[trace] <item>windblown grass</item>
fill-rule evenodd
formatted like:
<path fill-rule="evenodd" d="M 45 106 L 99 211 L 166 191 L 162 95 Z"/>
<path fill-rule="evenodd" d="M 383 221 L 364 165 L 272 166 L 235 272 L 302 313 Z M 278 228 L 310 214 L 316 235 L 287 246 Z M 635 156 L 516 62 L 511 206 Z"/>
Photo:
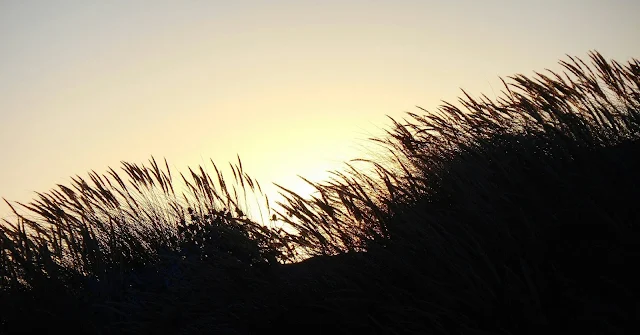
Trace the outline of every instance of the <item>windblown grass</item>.
<path fill-rule="evenodd" d="M 50 292 L 60 292 L 59 296 L 55 295 L 51 304 L 59 306 L 64 299 L 97 301 L 119 297 L 136 282 L 149 286 L 159 270 L 147 270 L 159 264 L 175 267 L 179 264 L 198 264 L 204 261 L 226 268 L 260 267 L 296 260 L 298 256 L 290 241 L 296 237 L 273 227 L 273 222 L 252 221 L 245 213 L 251 197 L 268 210 L 268 198 L 262 194 L 259 183 L 243 172 L 241 161 L 231 167 L 235 183 L 228 186 L 221 172 L 212 161 L 215 176 L 208 175 L 203 167 L 178 175 L 187 189 L 181 193 L 173 188 L 177 184 L 166 161 L 163 168 L 152 158 L 147 166 L 123 162 L 122 174 L 111 168 L 104 176 L 92 171 L 87 180 L 76 176 L 71 187 L 62 185 L 48 193 L 38 193 L 39 198 L 28 204 L 16 204 L 30 211 L 30 215 L 20 214 L 15 205 L 5 200 L 18 218 L 15 222 L 6 221 L 0 232 L 0 266 L 0 289 L 7 294 L 6 302 L 11 301 L 19 306 L 27 306 L 31 298 L 33 304 L 43 304 L 38 295 L 51 296 Z M 24 313 L 10 304 L 3 304 L 3 317 Z M 65 315 L 65 311 L 51 308 L 54 314 Z M 172 272 L 162 268 L 164 276 L 171 276 Z M 70 310 L 83 309 L 77 306 Z"/>
<path fill-rule="evenodd" d="M 639 106 L 638 77 L 640 69 L 637 59 L 624 66 L 614 61 L 608 63 L 599 53 L 591 53 L 594 67 L 589 67 L 581 59 L 569 57 L 570 62 L 560 62 L 568 72 L 559 74 L 549 71 L 531 79 L 521 75 L 513 76 L 498 100 L 493 102 L 483 94 L 480 99 L 473 98 L 465 92 L 459 103 L 461 107 L 446 102 L 436 113 L 423 110 L 424 114 L 409 113 L 410 120 L 397 121 L 392 119 L 393 125 L 386 138 L 371 139 L 382 144 L 382 151 L 388 153 L 388 159 L 358 159 L 351 164 L 366 162 L 373 167 L 374 174 L 361 173 L 362 168 L 347 163 L 348 170 L 335 172 L 334 180 L 314 184 L 321 195 L 310 201 L 299 197 L 291 192 L 282 208 L 296 215 L 299 223 L 293 220 L 289 222 L 305 233 L 315 250 L 341 252 L 366 248 L 364 243 L 371 239 L 388 238 L 387 216 L 399 205 L 409 205 L 436 196 L 433 192 L 451 192 L 438 185 L 445 175 L 453 176 L 452 166 L 457 165 L 471 169 L 476 166 L 461 160 L 470 160 L 472 155 L 478 156 L 476 160 L 494 162 L 497 166 L 476 171 L 475 174 L 508 174 L 508 166 L 504 166 L 487 152 L 491 146 L 521 146 L 511 149 L 526 157 L 500 157 L 519 163 L 518 159 L 531 160 L 542 158 L 550 160 L 569 158 L 578 150 L 582 151 L 614 146 L 638 139 Z M 467 188 L 464 180 L 475 176 L 461 173 L 460 187 Z M 537 157 L 542 150 L 545 157 Z"/>
<path fill-rule="evenodd" d="M 8 330 L 20 329 L 21 310 L 51 322 L 73 322 L 88 332 L 188 332 L 241 333 L 272 329 L 285 332 L 472 333 L 523 334 L 562 329 L 592 333 L 622 333 L 636 326 L 640 318 L 638 276 L 634 268 L 640 259 L 638 219 L 640 133 L 640 62 L 634 59 L 625 64 L 605 60 L 598 52 L 590 53 L 591 65 L 573 56 L 562 62 L 564 73 L 548 71 L 531 78 L 519 74 L 507 79 L 500 99 L 475 98 L 465 92 L 458 105 L 446 103 L 435 112 L 411 113 L 403 121 L 395 120 L 386 137 L 371 140 L 380 145 L 380 157 L 355 160 L 324 182 L 312 183 L 318 194 L 306 199 L 281 186 L 284 199 L 273 208 L 264 197 L 265 217 L 290 225 L 292 233 L 246 217 L 247 194 L 263 196 L 258 183 L 244 172 L 240 162 L 232 168 L 235 184 L 227 184 L 216 166 L 213 178 L 202 167 L 181 178 L 189 194 L 178 193 L 166 161 L 164 170 L 152 159 L 149 167 L 123 163 L 127 183 L 112 169 L 106 175 L 90 174 L 91 184 L 77 176 L 71 188 L 62 186 L 21 207 L 35 213 L 35 219 L 18 214 L 17 222 L 7 222 L 0 232 L 0 285 L 9 304 L 3 304 L 1 321 Z M 310 255 L 312 259 L 294 263 Z"/>
<path fill-rule="evenodd" d="M 361 300 L 385 290 L 389 297 L 375 305 L 391 309 L 382 314 L 395 316 L 389 322 L 405 332 L 474 333 L 482 331 L 519 334 L 566 327 L 596 333 L 621 332 L 639 320 L 637 276 L 634 269 L 640 259 L 639 211 L 636 202 L 640 198 L 638 169 L 640 105 L 640 63 L 635 59 L 625 65 L 607 61 L 594 51 L 590 67 L 577 57 L 561 63 L 566 73 L 537 73 L 533 79 L 516 74 L 496 102 L 483 95 L 476 99 L 465 93 L 458 106 L 447 103 L 434 113 L 409 114 L 409 119 L 395 122 L 385 139 L 373 139 L 387 149 L 388 160 L 357 160 L 374 168 L 375 174 L 362 173 L 362 168 L 350 164 L 345 172 L 336 172 L 334 180 L 314 184 L 320 195 L 313 199 L 303 199 L 290 192 L 284 208 L 298 218 L 289 222 L 301 231 L 306 245 L 312 245 L 316 255 L 366 250 L 375 267 L 353 267 L 370 274 L 376 288 L 364 290 Z"/>

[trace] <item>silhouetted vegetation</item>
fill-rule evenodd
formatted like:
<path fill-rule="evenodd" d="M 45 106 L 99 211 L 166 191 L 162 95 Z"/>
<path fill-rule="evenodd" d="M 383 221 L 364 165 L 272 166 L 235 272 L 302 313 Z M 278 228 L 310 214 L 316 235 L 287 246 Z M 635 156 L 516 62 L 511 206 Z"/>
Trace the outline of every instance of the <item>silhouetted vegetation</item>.
<path fill-rule="evenodd" d="M 409 113 L 406 120 L 393 120 L 386 137 L 371 140 L 380 145 L 379 156 L 352 161 L 329 180 L 312 184 L 318 192 L 307 199 L 281 187 L 285 201 L 272 206 L 258 184 L 244 172 L 240 161 L 231 167 L 235 183 L 227 183 L 215 163 L 211 174 L 201 167 L 179 177 L 187 192 L 179 192 L 166 160 L 161 168 L 153 158 L 147 167 L 123 162 L 123 175 L 111 169 L 103 176 L 91 171 L 87 180 L 77 176 L 70 187 L 62 185 L 28 204 L 8 203 L 19 218 L 0 227 L 0 333 L 60 331 L 77 333 L 255 333 L 274 330 L 282 333 L 515 334 L 563 331 L 601 334 L 634 332 L 640 319 L 640 277 L 634 269 L 640 260 L 639 217 L 640 175 L 640 62 L 635 59 L 625 64 L 607 60 L 593 51 L 590 65 L 573 56 L 561 62 L 565 73 L 537 73 L 533 79 L 519 74 L 505 81 L 502 96 L 495 100 L 464 94 L 457 105 L 446 103 L 435 112 Z M 251 203 L 262 207 L 262 218 L 248 218 Z"/>

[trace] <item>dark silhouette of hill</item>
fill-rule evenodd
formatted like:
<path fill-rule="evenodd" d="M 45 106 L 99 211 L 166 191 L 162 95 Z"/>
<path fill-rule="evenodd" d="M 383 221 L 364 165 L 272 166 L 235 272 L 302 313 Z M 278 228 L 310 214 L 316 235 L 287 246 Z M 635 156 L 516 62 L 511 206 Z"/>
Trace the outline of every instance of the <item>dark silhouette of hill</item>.
<path fill-rule="evenodd" d="M 510 78 L 500 99 L 473 98 L 465 93 L 459 107 L 447 103 L 434 113 L 409 114 L 409 120 L 395 121 L 386 138 L 373 139 L 384 146 L 379 156 L 351 163 L 333 179 L 313 184 L 319 195 L 305 199 L 282 188 L 287 200 L 268 212 L 273 222 L 286 222 L 297 230 L 295 234 L 263 226 L 242 214 L 241 196 L 234 196 L 216 168 L 217 177 L 191 170 L 191 198 L 182 203 L 176 201 L 169 169 L 162 171 L 153 159 L 150 168 L 125 163 L 124 170 L 133 181 L 129 187 L 112 169 L 109 178 L 92 173 L 93 186 L 78 177 L 74 189 L 62 187 L 25 206 L 43 220 L 21 219 L 2 228 L 0 330 L 7 333 L 64 331 L 74 333 L 190 333 L 233 334 L 272 332 L 286 333 L 471 334 L 538 334 L 558 331 L 594 334 L 638 333 L 640 317 L 640 277 L 635 269 L 640 260 L 639 209 L 640 189 L 640 63 L 634 59 L 624 66 L 593 51 L 591 66 L 576 58 L 561 63 L 568 73 L 538 74 L 534 79 L 519 75 Z M 236 184 L 256 192 L 260 186 L 243 172 L 241 162 L 232 168 Z M 155 202 L 145 204 L 138 195 L 156 193 Z M 356 165 L 362 163 L 374 168 L 368 172 Z"/>

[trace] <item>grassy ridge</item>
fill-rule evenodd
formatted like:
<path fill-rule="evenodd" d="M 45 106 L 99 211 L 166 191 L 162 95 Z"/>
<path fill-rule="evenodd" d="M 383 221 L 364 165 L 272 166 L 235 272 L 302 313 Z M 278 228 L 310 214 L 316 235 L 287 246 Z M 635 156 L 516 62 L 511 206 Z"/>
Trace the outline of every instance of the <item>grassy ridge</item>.
<path fill-rule="evenodd" d="M 508 79 L 501 97 L 493 101 L 484 96 L 476 99 L 465 93 L 458 106 L 446 103 L 433 113 L 409 114 L 407 120 L 395 120 L 386 137 L 372 140 L 382 145 L 379 157 L 353 161 L 330 180 L 313 184 L 319 193 L 308 199 L 282 188 L 286 200 L 272 208 L 256 181 L 243 172 L 241 162 L 231 167 L 235 183 L 227 183 L 216 166 L 212 177 L 202 167 L 181 178 L 188 192 L 177 193 L 171 171 L 151 160 L 148 167 L 123 162 L 124 179 L 114 169 L 103 175 L 92 172 L 88 181 L 76 176 L 72 188 L 62 186 L 23 206 L 36 216 L 6 223 L 0 231 L 0 285 L 3 304 L 0 308 L 0 328 L 10 332 L 40 326 L 92 333 L 163 332 L 245 333 L 271 329 L 283 332 L 474 333 L 522 334 L 562 329 L 592 333 L 624 333 L 634 327 L 640 317 L 637 266 L 640 259 L 638 167 L 640 116 L 640 62 L 633 60 L 623 65 L 593 52 L 590 65 L 575 57 L 561 62 L 565 73 L 538 73 L 533 78 L 517 75 Z M 250 201 L 262 202 L 266 220 L 253 220 L 244 214 Z M 284 223 L 293 229 L 274 229 L 275 223 Z"/>

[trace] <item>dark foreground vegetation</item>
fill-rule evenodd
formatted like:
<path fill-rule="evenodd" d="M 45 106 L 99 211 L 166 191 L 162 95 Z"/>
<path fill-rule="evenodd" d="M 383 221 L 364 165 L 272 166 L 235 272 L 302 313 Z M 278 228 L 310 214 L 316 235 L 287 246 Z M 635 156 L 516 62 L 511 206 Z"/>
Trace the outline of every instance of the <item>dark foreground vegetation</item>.
<path fill-rule="evenodd" d="M 497 101 L 465 95 L 458 106 L 446 103 L 434 113 L 409 114 L 408 120 L 394 120 L 386 138 L 372 139 L 380 145 L 379 156 L 352 162 L 330 180 L 316 184 L 317 196 L 304 199 L 282 188 L 287 200 L 273 207 L 261 194 L 260 185 L 243 171 L 240 162 L 232 167 L 234 183 L 226 183 L 216 166 L 213 174 L 201 168 L 176 176 L 152 159 L 147 167 L 123 162 L 123 171 L 76 177 L 70 187 L 60 186 L 28 204 L 10 203 L 20 217 L 0 229 L 0 333 L 53 332 L 109 334 L 114 333 L 277 333 L 512 334 L 560 332 L 600 334 L 639 333 L 640 255 L 640 158 L 640 62 L 617 63 L 592 52 L 590 65 L 575 57 L 561 63 L 566 73 L 541 72 L 532 78 L 516 75 L 505 82 L 505 91 Z M 244 214 L 250 202 L 262 204 L 264 220 L 249 218 Z M 179 180 L 187 185 L 185 194 L 173 189 Z"/>

